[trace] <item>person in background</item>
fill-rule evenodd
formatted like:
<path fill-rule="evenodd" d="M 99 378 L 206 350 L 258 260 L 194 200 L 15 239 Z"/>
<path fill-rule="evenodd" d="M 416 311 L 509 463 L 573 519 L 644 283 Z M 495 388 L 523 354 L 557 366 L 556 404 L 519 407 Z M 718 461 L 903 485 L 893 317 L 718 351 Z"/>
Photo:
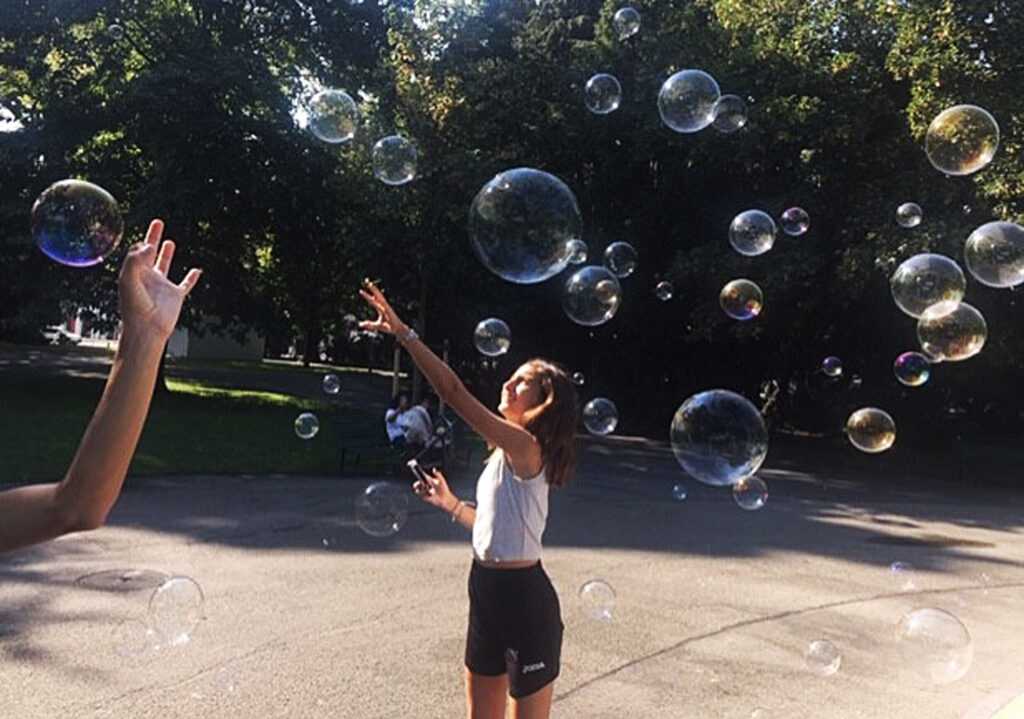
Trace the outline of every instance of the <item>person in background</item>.
<path fill-rule="evenodd" d="M 422 452 L 433 437 L 433 422 L 428 407 L 428 399 L 425 394 L 420 402 L 412 406 L 406 414 L 406 442 L 410 454 L 417 455 Z"/>
<path fill-rule="evenodd" d="M 406 419 L 405 415 L 409 409 L 409 396 L 403 392 L 395 396 L 385 413 L 385 428 L 389 444 L 394 449 L 404 451 L 406 447 Z"/>
<path fill-rule="evenodd" d="M 0 553 L 48 540 L 71 532 L 91 530 L 102 526 L 119 495 L 147 415 L 164 347 L 176 325 L 185 298 L 198 282 L 201 270 L 191 269 L 180 283 L 173 283 L 167 276 L 175 250 L 173 240 L 161 241 L 163 222 L 155 218 L 151 223 L 144 241 L 130 250 L 123 264 L 118 281 L 120 311 L 122 326 L 119 343 L 103 394 L 64 478 L 60 482 L 17 487 L 0 493 Z"/>

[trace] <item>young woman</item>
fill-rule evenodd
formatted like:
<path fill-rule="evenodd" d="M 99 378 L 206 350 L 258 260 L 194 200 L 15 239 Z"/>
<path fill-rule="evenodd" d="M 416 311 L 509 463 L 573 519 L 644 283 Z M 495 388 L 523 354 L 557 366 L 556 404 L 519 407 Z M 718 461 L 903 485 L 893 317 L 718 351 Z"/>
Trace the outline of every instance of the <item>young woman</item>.
<path fill-rule="evenodd" d="M 394 333 L 441 398 L 495 448 L 478 480 L 475 510 L 453 494 L 440 471 L 413 487 L 424 500 L 452 514 L 453 518 L 472 532 L 473 562 L 469 579 L 470 614 L 465 656 L 468 717 L 472 719 L 505 719 L 506 693 L 512 696 L 512 716 L 517 719 L 546 719 L 550 713 L 554 680 L 558 676 L 563 628 L 558 597 L 539 560 L 548 507 L 548 486 L 565 486 L 576 464 L 573 443 L 577 415 L 575 386 L 563 370 L 545 360 L 535 359 L 524 364 L 504 383 L 497 414 L 474 398 L 453 371 L 436 356 L 396 314 L 381 291 L 368 280 L 361 296 L 378 312 L 377 320 L 360 323 L 363 328 Z"/>

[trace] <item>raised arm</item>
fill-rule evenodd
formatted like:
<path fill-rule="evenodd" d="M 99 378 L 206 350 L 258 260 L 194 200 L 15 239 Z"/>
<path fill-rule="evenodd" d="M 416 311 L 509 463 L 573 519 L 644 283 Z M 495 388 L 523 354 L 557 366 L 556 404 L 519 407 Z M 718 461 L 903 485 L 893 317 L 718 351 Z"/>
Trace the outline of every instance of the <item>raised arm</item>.
<path fill-rule="evenodd" d="M 198 281 L 201 271 L 191 269 L 181 283 L 175 285 L 166 276 L 174 254 L 174 243 L 170 240 L 160 243 L 163 227 L 161 220 L 153 220 L 144 241 L 127 254 L 118 282 L 122 324 L 122 334 L 105 389 L 66 475 L 61 482 L 20 487 L 0 493 L 0 553 L 53 538 L 69 532 L 96 528 L 102 525 L 119 494 L 147 414 L 164 346 L 175 326 L 185 297 Z"/>

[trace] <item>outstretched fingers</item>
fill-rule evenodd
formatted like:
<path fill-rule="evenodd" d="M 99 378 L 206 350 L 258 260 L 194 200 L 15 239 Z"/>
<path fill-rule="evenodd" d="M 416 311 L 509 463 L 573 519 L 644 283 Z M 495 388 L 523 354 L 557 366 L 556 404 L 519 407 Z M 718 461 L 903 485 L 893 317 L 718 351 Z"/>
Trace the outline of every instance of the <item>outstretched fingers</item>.
<path fill-rule="evenodd" d="M 175 252 L 176 246 L 173 240 L 168 239 L 161 244 L 158 256 L 154 266 L 155 270 L 160 274 L 166 276 L 171 264 Z"/>
<path fill-rule="evenodd" d="M 183 295 L 188 295 L 198 282 L 202 273 L 202 269 L 192 268 L 188 272 L 183 280 L 178 284 L 178 288 L 183 291 Z"/>

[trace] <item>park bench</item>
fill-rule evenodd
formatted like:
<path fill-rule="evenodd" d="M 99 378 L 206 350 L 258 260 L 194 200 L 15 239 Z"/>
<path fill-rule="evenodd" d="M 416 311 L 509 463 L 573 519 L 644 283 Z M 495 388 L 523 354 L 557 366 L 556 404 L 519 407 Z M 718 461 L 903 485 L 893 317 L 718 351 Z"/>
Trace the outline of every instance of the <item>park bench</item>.
<path fill-rule="evenodd" d="M 333 428 L 334 442 L 339 451 L 339 473 L 344 474 L 347 469 L 354 471 L 384 471 L 393 475 L 405 471 L 405 461 L 415 457 L 423 466 L 445 468 L 456 455 L 456 442 L 458 433 L 451 420 L 442 417 L 434 421 L 432 435 L 434 439 L 423 449 L 417 452 L 400 451 L 393 448 L 387 440 L 383 427 L 376 419 L 346 419 L 335 421 Z"/>

